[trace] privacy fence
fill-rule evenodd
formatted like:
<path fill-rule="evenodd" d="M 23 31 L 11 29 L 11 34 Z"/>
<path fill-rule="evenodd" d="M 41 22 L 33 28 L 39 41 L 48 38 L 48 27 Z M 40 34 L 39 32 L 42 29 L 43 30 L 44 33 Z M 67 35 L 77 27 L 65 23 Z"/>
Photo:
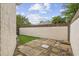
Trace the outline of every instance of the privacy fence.
<path fill-rule="evenodd" d="M 73 18 L 72 21 L 70 25 L 70 40 L 72 48 L 74 55 L 79 55 L 79 9 Z"/>
<path fill-rule="evenodd" d="M 27 35 L 34 36 L 38 37 L 51 39 L 62 40 L 67 40 L 68 38 L 68 29 L 67 25 L 55 25 L 49 24 L 51 25 L 33 25 L 29 27 L 20 28 L 19 30 L 21 35 Z"/>

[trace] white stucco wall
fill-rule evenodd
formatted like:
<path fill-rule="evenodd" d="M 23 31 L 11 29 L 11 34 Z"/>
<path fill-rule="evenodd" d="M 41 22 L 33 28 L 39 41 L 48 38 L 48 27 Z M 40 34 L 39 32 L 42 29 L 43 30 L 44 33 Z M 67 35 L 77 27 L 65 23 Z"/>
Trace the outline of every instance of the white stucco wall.
<path fill-rule="evenodd" d="M 74 55 L 78 55 L 79 57 L 79 18 L 78 18 L 71 24 L 70 29 L 70 40 L 73 52 Z"/>
<path fill-rule="evenodd" d="M 68 40 L 68 27 L 66 26 L 53 26 L 51 27 L 30 27 L 24 28 L 20 28 L 20 34 L 24 35 L 37 36 L 35 37 L 47 38 L 59 40 Z"/>
<path fill-rule="evenodd" d="M 0 40 L 0 55 L 3 56 L 9 56 L 13 55 L 14 51 L 16 47 L 16 5 L 12 3 L 1 3 L 0 6 L 0 14 L 1 12 L 0 17 L 1 15 L 0 20 L 0 27 L 1 25 L 0 30 L 1 28 L 0 35 L 1 33 L 0 37 L 1 35 Z"/>

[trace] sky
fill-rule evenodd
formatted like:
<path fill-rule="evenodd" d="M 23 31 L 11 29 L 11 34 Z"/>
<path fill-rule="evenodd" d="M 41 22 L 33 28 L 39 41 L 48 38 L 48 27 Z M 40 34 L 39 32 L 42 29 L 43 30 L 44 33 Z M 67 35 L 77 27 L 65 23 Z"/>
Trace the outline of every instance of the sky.
<path fill-rule="evenodd" d="M 39 22 L 43 20 L 44 21 L 53 19 L 52 18 L 52 17 L 61 15 L 61 12 L 64 11 L 63 4 L 61 3 L 25 3 L 21 4 L 17 6 L 16 7 L 16 14 L 19 14 L 24 16 L 29 19 L 29 21 L 33 24 L 39 24 Z"/>

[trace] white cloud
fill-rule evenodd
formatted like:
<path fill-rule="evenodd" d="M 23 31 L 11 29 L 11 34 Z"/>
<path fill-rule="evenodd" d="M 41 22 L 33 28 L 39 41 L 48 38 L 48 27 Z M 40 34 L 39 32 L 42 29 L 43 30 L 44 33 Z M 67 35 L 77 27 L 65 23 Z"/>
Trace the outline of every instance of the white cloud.
<path fill-rule="evenodd" d="M 48 6 L 50 4 L 48 3 L 44 3 L 44 6 Z"/>
<path fill-rule="evenodd" d="M 25 16 L 25 13 L 22 12 L 21 15 Z"/>
<path fill-rule="evenodd" d="M 42 4 L 35 4 L 29 8 L 29 11 L 34 10 L 39 10 L 43 8 L 41 5 Z"/>
<path fill-rule="evenodd" d="M 49 3 L 46 3 L 42 4 L 35 4 L 29 8 L 29 11 L 37 10 L 41 13 L 42 13 L 46 14 L 49 10 L 50 12 L 50 4 Z"/>
<path fill-rule="evenodd" d="M 60 12 L 63 12 L 67 9 L 60 9 Z"/>
<path fill-rule="evenodd" d="M 39 24 L 41 20 L 46 20 L 46 17 L 41 16 L 38 14 L 29 14 L 25 17 L 28 17 L 29 21 L 33 24 Z"/>
<path fill-rule="evenodd" d="M 32 24 L 38 24 L 40 22 L 40 18 L 42 18 L 37 14 L 31 14 L 27 15 L 27 16 L 29 20 Z"/>
<path fill-rule="evenodd" d="M 46 8 L 46 10 L 49 10 L 50 8 L 50 4 L 48 3 L 44 3 L 44 5 Z"/>
<path fill-rule="evenodd" d="M 20 15 L 25 16 L 25 13 L 23 12 L 16 12 L 16 15 Z"/>

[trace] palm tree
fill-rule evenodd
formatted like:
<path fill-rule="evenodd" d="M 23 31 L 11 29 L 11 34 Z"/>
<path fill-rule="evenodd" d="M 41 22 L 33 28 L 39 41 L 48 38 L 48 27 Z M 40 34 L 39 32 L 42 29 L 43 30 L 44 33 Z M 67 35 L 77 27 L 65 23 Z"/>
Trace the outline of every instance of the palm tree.
<path fill-rule="evenodd" d="M 65 22 L 64 18 L 61 18 L 60 16 L 56 16 L 52 18 L 52 23 L 55 24 L 61 24 L 65 23 Z"/>
<path fill-rule="evenodd" d="M 65 4 L 64 7 L 67 9 L 63 12 L 62 13 L 65 17 L 67 22 L 70 23 L 73 17 L 79 8 L 79 3 L 73 3 L 69 4 Z"/>

